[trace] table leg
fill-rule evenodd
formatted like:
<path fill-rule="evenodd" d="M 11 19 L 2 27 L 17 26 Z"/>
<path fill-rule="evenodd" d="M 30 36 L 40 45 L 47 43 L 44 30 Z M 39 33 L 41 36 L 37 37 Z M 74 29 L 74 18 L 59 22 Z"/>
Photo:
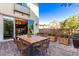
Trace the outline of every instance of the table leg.
<path fill-rule="evenodd" d="M 29 55 L 32 56 L 33 56 L 33 46 L 30 46 L 29 51 Z"/>

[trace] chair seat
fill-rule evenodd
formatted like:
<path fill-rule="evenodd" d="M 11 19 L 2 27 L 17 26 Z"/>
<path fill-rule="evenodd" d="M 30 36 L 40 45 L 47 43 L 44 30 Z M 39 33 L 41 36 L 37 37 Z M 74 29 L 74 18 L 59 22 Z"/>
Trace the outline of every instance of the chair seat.
<path fill-rule="evenodd" d="M 27 49 L 29 47 L 26 45 L 25 45 L 18 46 L 22 49 Z"/>
<path fill-rule="evenodd" d="M 44 49 L 45 48 L 48 48 L 48 44 L 43 44 Z"/>
<path fill-rule="evenodd" d="M 18 39 L 16 42 L 16 43 L 19 49 L 27 49 L 28 47 L 28 45 L 22 44 L 21 43 Z"/>

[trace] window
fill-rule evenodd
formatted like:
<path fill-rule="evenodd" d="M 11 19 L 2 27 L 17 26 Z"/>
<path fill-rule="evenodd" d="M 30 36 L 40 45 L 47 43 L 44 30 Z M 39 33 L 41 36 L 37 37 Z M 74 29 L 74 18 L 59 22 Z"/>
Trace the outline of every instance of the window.
<path fill-rule="evenodd" d="M 16 4 L 22 5 L 22 3 L 18 3 Z"/>
<path fill-rule="evenodd" d="M 16 3 L 22 6 L 27 7 L 27 4 L 25 3 Z"/>
<path fill-rule="evenodd" d="M 26 3 L 22 3 L 22 6 L 27 7 L 27 4 Z"/>

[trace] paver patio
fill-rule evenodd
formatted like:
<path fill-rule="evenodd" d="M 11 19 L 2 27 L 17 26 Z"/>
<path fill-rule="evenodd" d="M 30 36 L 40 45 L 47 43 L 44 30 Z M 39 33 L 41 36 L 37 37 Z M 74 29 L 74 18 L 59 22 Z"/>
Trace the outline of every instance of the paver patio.
<path fill-rule="evenodd" d="M 76 49 L 72 46 L 68 46 L 61 44 L 60 44 L 56 42 L 50 42 L 49 49 L 48 47 L 48 52 L 46 54 L 44 51 L 44 56 L 74 56 L 79 55 L 79 52 L 78 54 L 79 50 Z M 12 40 L 10 41 L 4 42 L 0 42 L 0 56 L 22 56 L 22 53 L 21 55 L 17 47 Z M 35 56 L 38 55 L 36 56 L 40 56 L 40 54 L 36 53 L 35 52 Z"/>

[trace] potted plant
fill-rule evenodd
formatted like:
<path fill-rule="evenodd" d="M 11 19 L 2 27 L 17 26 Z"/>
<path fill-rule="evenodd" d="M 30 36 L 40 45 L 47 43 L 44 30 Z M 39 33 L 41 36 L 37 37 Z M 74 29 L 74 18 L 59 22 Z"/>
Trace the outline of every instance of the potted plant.
<path fill-rule="evenodd" d="M 66 45 L 69 45 L 69 41 L 68 37 L 70 37 L 66 34 L 61 34 L 59 37 L 59 43 Z"/>
<path fill-rule="evenodd" d="M 43 36 L 43 33 L 40 32 L 36 34 L 39 36 Z"/>
<path fill-rule="evenodd" d="M 57 38 L 55 34 L 53 34 L 49 33 L 48 35 L 48 39 L 53 42 L 56 42 L 57 40 Z"/>
<path fill-rule="evenodd" d="M 32 33 L 28 32 L 27 35 L 28 37 L 32 37 L 30 36 L 33 35 Z"/>
<path fill-rule="evenodd" d="M 79 31 L 78 33 L 74 33 L 72 36 L 73 44 L 74 48 L 79 48 Z"/>

